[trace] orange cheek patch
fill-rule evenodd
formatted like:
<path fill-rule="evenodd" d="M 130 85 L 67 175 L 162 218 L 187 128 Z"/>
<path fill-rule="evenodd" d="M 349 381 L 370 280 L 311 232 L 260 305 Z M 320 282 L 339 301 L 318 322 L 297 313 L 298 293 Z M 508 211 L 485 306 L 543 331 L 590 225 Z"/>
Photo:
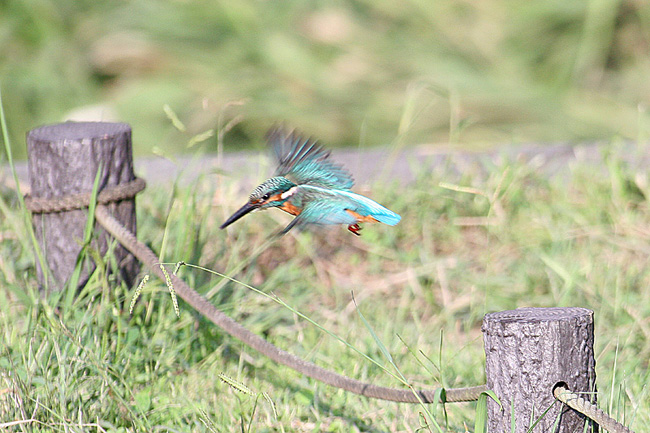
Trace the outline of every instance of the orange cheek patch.
<path fill-rule="evenodd" d="M 357 219 L 357 222 L 364 222 L 373 223 L 378 221 L 373 217 L 371 216 L 363 216 L 356 212 L 346 208 L 346 212 L 353 216 Z"/>

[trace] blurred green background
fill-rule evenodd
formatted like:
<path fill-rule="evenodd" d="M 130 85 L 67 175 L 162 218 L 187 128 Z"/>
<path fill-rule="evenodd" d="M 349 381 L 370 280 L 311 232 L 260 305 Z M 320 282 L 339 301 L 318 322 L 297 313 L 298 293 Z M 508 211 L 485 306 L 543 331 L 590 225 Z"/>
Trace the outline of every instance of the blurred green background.
<path fill-rule="evenodd" d="M 118 120 L 132 124 L 137 155 L 150 154 L 156 147 L 165 152 L 182 152 L 192 136 L 237 120 L 223 141 L 227 150 L 259 145 L 265 130 L 275 121 L 285 122 L 334 146 L 429 143 L 478 148 L 523 142 L 576 141 L 613 138 L 645 139 L 650 128 L 650 8 L 645 0 L 551 0 L 528 2 L 509 0 L 438 0 L 280 1 L 258 0 L 227 1 L 81 0 L 5 0 L 0 3 L 0 76 L 5 108 L 19 156 L 24 157 L 24 134 L 29 128 L 70 118 Z M 184 133 L 174 128 L 162 108 L 167 103 L 188 128 Z M 204 150 L 213 151 L 217 144 L 216 135 L 200 144 Z"/>

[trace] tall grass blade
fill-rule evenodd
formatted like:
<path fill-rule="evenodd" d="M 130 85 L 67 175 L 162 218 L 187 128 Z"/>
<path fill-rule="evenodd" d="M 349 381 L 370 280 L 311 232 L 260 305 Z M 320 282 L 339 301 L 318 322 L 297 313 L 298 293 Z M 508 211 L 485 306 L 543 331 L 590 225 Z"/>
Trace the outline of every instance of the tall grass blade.
<path fill-rule="evenodd" d="M 87 256 L 91 241 L 93 237 L 95 222 L 95 211 L 97 203 L 97 197 L 99 190 L 99 184 L 103 170 L 103 165 L 100 161 L 95 177 L 91 194 L 86 223 L 84 230 L 82 244 L 76 260 L 75 267 L 69 280 L 66 286 L 66 293 L 64 303 L 64 307 L 67 311 L 72 305 L 74 298 L 78 291 L 79 280 Z"/>
<path fill-rule="evenodd" d="M 370 324 L 362 313 L 357 304 L 353 293 L 351 292 L 352 299 L 354 303 L 357 312 L 367 330 L 369 331 L 373 339 L 386 359 L 388 360 L 404 383 L 412 390 L 414 395 L 418 398 L 420 406 L 429 418 L 429 422 L 432 423 L 437 430 L 442 433 L 442 429 L 439 425 L 417 393 L 409 383 L 400 370 L 394 361 L 390 353 L 381 340 L 374 331 L 374 330 Z"/>
<path fill-rule="evenodd" d="M 476 407 L 476 411 L 474 429 L 474 433 L 487 433 L 487 401 L 488 397 L 485 393 L 481 393 L 478 399 Z"/>

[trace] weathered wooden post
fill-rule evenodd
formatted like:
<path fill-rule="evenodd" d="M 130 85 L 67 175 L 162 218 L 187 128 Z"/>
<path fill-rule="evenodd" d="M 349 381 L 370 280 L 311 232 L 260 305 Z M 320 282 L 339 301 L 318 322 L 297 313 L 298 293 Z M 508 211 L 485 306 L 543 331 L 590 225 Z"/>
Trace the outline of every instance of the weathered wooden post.
<path fill-rule="evenodd" d="M 91 192 L 98 169 L 101 165 L 99 185 L 100 190 L 117 186 L 134 180 L 130 126 L 124 123 L 80 122 L 68 122 L 35 128 L 27 134 L 28 163 L 32 199 L 51 199 Z M 33 212 L 33 223 L 38 241 L 44 254 L 49 270 L 49 285 L 52 290 L 60 290 L 73 272 L 80 249 L 88 214 L 88 208 L 82 208 L 55 212 Z M 112 214 L 132 232 L 136 232 L 135 200 L 132 198 L 107 204 Z M 114 251 L 118 264 L 120 277 L 130 286 L 138 271 L 138 263 L 119 243 Z M 96 227 L 99 233 L 93 247 L 103 254 L 107 251 L 109 239 L 103 229 Z M 95 264 L 86 259 L 79 283 L 84 283 L 95 268 Z M 39 283 L 44 285 L 44 272 L 38 264 Z"/>
<path fill-rule="evenodd" d="M 544 414 L 532 432 L 551 432 L 555 433 L 594 432 L 598 430 L 585 417 L 555 400 L 553 390 L 557 383 L 565 383 L 570 390 L 581 395 L 585 399 L 595 402 L 595 361 L 593 349 L 594 337 L 593 311 L 583 308 L 524 308 L 515 310 L 492 313 L 485 316 L 483 326 L 486 361 L 487 387 L 495 392 L 502 404 L 501 408 L 492 400 L 488 403 L 489 433 L 511 432 L 511 425 L 515 426 L 514 432 L 523 433 Z M 583 430 L 586 422 L 590 425 L 587 430 Z M 511 414 L 515 418 L 512 425 Z"/>

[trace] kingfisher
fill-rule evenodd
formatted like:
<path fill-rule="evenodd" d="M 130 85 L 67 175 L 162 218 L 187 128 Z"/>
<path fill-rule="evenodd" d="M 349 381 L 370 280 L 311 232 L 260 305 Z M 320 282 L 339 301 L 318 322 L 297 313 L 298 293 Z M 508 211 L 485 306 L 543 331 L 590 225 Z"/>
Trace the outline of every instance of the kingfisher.
<path fill-rule="evenodd" d="M 296 217 L 278 234 L 282 236 L 295 227 L 300 228 L 311 225 L 329 225 L 346 224 L 350 232 L 358 236 L 361 229 L 360 223 L 380 222 L 392 226 L 396 225 L 401 219 L 400 215 L 364 196 L 350 191 L 354 184 L 354 179 L 347 169 L 329 159 L 330 153 L 311 138 L 304 138 L 294 130 L 288 131 L 279 125 L 269 130 L 266 136 L 269 146 L 273 148 L 277 163 L 275 175 L 258 186 L 251 193 L 247 202 L 219 227 L 223 229 L 251 212 L 276 207 Z"/>

